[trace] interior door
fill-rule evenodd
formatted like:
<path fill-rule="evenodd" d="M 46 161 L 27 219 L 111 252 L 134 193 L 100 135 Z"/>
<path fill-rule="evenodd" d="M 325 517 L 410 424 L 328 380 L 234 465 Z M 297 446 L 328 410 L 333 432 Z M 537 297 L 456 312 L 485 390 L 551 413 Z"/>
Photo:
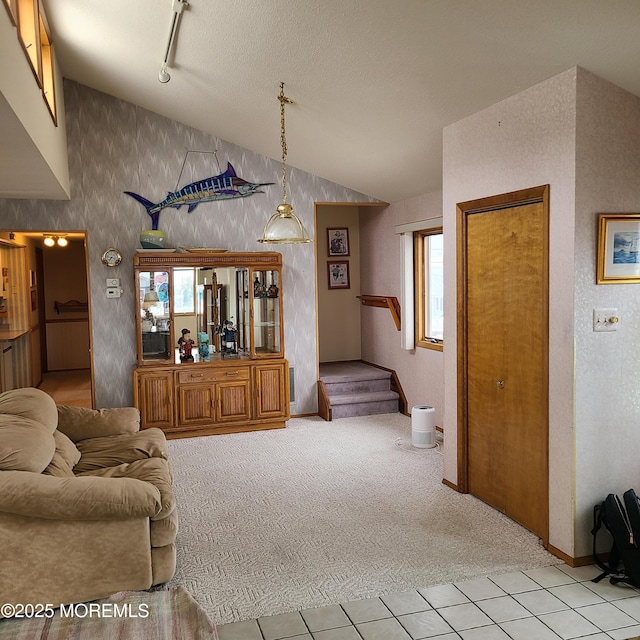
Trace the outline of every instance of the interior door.
<path fill-rule="evenodd" d="M 468 491 L 537 534 L 546 542 L 548 538 L 548 281 L 547 204 L 541 199 L 469 212 L 465 216 L 465 340 L 466 454 Z"/>

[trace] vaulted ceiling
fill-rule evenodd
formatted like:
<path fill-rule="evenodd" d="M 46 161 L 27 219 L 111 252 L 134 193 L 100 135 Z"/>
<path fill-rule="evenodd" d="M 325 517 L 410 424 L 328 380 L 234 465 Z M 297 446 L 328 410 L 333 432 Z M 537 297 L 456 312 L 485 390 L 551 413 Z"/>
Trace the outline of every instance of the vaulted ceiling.
<path fill-rule="evenodd" d="M 170 81 L 162 85 L 157 78 L 166 51 L 173 12 L 171 0 L 44 0 L 63 76 L 270 157 L 280 160 L 279 104 L 276 98 L 281 80 L 294 103 L 286 111 L 288 164 L 383 200 L 394 201 L 442 188 L 442 128 L 577 64 L 633 93 L 640 96 L 640 3 L 636 0 L 243 0 L 231 3 L 214 0 L 191 0 L 182 14 L 169 60 Z"/>

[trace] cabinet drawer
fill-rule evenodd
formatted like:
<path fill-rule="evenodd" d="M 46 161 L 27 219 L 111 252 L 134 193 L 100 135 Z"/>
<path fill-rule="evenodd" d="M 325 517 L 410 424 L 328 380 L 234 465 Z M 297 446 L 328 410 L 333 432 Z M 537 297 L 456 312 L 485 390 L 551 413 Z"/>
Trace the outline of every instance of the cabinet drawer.
<path fill-rule="evenodd" d="M 196 369 L 189 371 L 178 371 L 178 380 L 179 384 L 192 384 L 202 382 L 216 382 L 238 380 L 249 380 L 249 367 L 240 367 L 238 368 L 204 369 Z"/>

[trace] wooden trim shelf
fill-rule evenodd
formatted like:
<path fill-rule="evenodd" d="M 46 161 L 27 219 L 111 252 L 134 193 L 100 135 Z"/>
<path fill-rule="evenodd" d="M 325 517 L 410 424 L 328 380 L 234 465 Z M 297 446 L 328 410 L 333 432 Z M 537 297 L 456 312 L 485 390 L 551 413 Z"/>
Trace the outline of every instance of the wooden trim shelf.
<path fill-rule="evenodd" d="M 54 301 L 54 308 L 57 314 L 61 312 L 88 312 L 88 302 L 82 302 L 75 300 L 70 300 L 66 302 Z"/>
<path fill-rule="evenodd" d="M 383 308 L 388 308 L 390 311 L 397 329 L 399 332 L 401 329 L 401 310 L 399 302 L 396 297 L 386 296 L 365 295 L 364 294 L 356 297 L 361 300 L 362 305 Z"/>

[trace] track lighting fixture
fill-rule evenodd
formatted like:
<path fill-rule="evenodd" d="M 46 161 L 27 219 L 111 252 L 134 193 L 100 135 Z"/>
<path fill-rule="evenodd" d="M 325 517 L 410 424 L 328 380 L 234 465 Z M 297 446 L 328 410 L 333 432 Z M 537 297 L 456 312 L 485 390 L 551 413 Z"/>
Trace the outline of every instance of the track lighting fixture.
<path fill-rule="evenodd" d="M 171 77 L 167 70 L 168 61 L 176 34 L 179 18 L 184 8 L 188 3 L 184 0 L 173 0 L 172 5 L 172 9 L 173 13 L 169 38 L 163 62 L 158 77 L 159 82 L 165 84 L 170 81 Z"/>

